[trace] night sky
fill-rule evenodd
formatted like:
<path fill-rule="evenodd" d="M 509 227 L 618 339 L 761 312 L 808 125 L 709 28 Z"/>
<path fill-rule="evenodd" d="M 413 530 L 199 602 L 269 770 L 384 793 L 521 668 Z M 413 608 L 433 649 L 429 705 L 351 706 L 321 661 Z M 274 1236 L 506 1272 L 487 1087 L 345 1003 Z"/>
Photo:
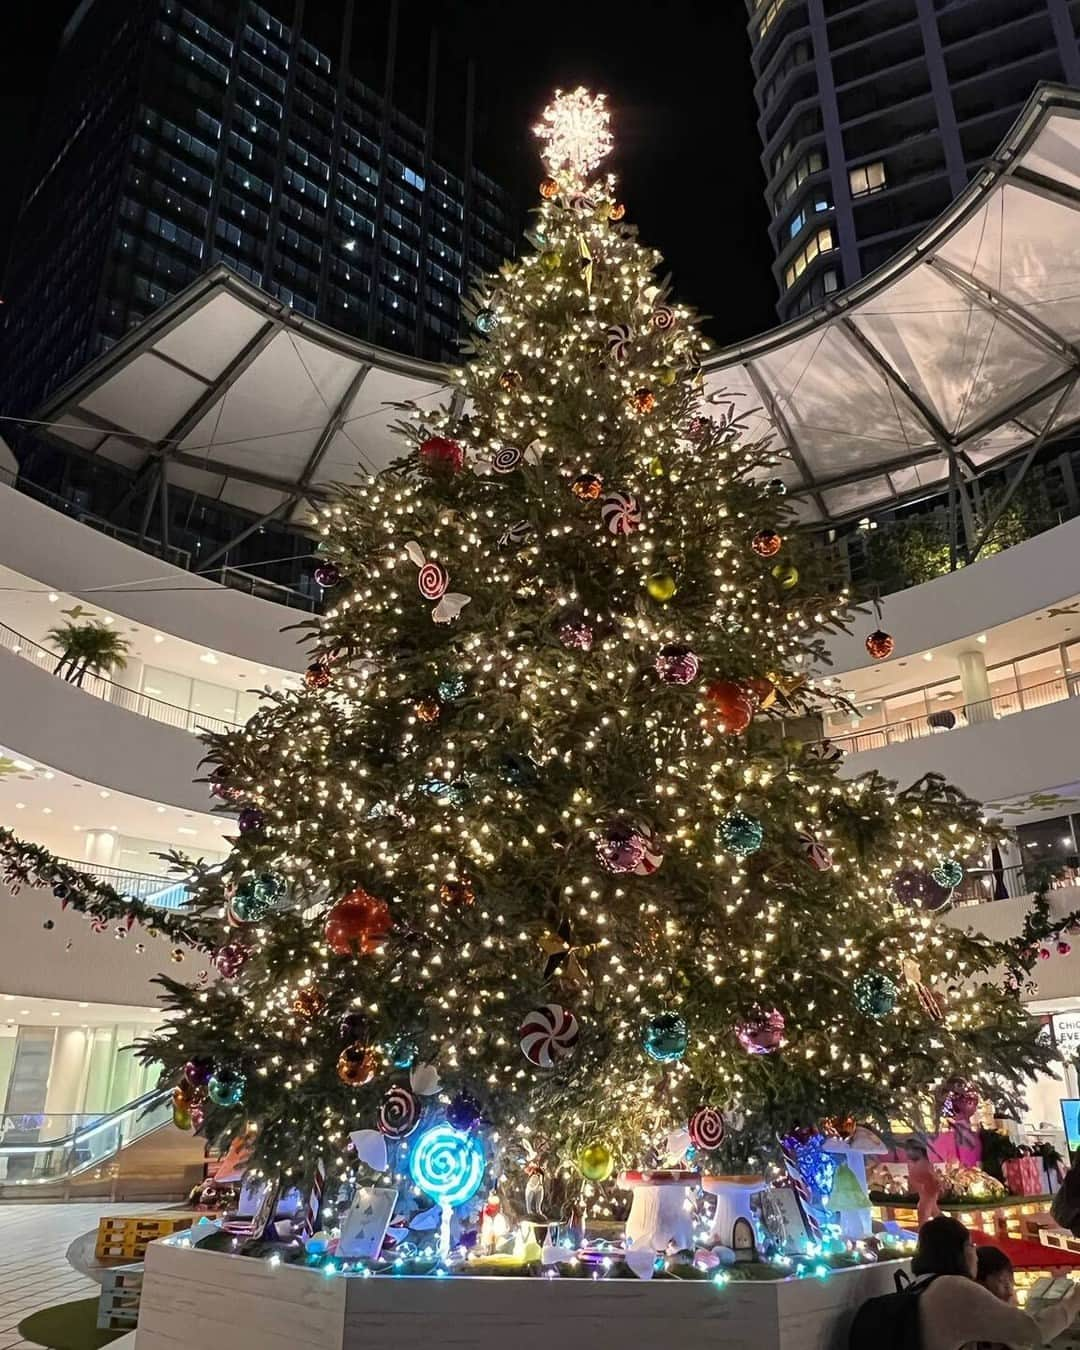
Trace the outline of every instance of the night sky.
<path fill-rule="evenodd" d="M 640 227 L 641 238 L 663 251 L 679 297 L 713 317 L 706 328 L 722 344 L 752 336 L 776 323 L 749 55 L 743 0 L 582 1 L 541 5 L 504 0 L 403 0 L 396 98 L 409 111 L 419 113 L 430 23 L 447 35 L 444 98 L 454 100 L 453 53 L 472 51 L 479 65 L 478 161 L 511 189 L 524 208 L 532 202 L 542 170 L 529 129 L 553 88 L 582 84 L 608 92 L 618 145 L 611 166 L 620 176 L 629 219 Z M 62 25 L 75 9 L 74 0 L 9 0 L 0 6 L 0 257 L 5 260 L 50 63 Z M 371 16 L 371 76 L 381 67 L 382 0 L 358 0 L 356 12 Z M 307 0 L 313 40 L 338 9 L 335 0 Z"/>

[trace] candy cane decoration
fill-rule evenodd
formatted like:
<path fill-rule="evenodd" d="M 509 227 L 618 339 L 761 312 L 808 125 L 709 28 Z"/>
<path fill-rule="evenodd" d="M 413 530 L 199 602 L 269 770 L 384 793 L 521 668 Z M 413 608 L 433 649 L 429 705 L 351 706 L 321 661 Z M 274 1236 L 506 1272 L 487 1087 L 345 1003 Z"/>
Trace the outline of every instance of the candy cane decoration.
<path fill-rule="evenodd" d="M 325 1165 L 321 1158 L 316 1160 L 311 1189 L 305 1209 L 304 1222 L 304 1233 L 310 1235 L 318 1231 L 318 1222 L 322 1204 L 322 1200 L 325 1182 Z"/>
<path fill-rule="evenodd" d="M 788 1183 L 797 1196 L 810 1240 L 818 1244 L 822 1238 L 822 1230 L 820 1222 L 813 1211 L 811 1200 L 811 1188 L 799 1169 L 796 1155 L 794 1149 L 782 1142 L 781 1151 L 788 1177 Z"/>

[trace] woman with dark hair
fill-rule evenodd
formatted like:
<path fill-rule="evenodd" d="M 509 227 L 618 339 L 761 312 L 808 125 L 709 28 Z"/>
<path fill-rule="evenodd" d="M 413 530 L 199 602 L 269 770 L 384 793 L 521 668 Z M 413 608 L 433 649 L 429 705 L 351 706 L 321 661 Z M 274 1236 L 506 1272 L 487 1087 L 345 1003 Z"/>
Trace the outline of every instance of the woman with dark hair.
<path fill-rule="evenodd" d="M 952 1217 L 938 1216 L 922 1226 L 912 1268 L 916 1286 L 923 1286 L 917 1302 L 921 1350 L 957 1350 L 971 1342 L 992 1342 L 1015 1346 L 1039 1346 L 1055 1338 L 1071 1324 L 1080 1311 L 1080 1284 L 1059 1301 L 1034 1316 L 1003 1301 L 976 1281 L 978 1257 L 966 1226 Z"/>

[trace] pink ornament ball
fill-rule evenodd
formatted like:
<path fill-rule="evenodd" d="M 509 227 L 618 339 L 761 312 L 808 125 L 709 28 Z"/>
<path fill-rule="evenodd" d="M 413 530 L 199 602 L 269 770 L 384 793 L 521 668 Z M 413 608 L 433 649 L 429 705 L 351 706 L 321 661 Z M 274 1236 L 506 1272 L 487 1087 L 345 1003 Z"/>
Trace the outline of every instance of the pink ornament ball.
<path fill-rule="evenodd" d="M 1057 951 L 1059 955 L 1064 956 L 1069 955 L 1072 949 L 1071 944 L 1064 940 L 1060 940 L 1057 945 Z"/>

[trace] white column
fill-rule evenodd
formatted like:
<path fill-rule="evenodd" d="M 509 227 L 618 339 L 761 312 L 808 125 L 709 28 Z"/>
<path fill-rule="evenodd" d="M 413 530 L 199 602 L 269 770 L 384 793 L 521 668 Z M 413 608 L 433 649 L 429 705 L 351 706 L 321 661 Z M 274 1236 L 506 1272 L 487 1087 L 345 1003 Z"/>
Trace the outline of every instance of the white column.
<path fill-rule="evenodd" d="M 98 828 L 90 828 L 84 832 L 84 859 L 88 862 L 106 866 L 114 865 L 117 847 L 117 837 L 112 831 Z"/>
<path fill-rule="evenodd" d="M 989 703 L 991 692 L 983 652 L 977 648 L 960 652 L 957 657 L 957 661 L 963 699 L 966 710 L 968 723 L 993 720 L 993 711 Z"/>
<path fill-rule="evenodd" d="M 88 1045 L 86 1031 L 77 1027 L 59 1028 L 54 1044 L 45 1103 L 45 1113 L 50 1114 L 73 1114 L 79 1110 L 83 1094 L 85 1067 Z"/>

